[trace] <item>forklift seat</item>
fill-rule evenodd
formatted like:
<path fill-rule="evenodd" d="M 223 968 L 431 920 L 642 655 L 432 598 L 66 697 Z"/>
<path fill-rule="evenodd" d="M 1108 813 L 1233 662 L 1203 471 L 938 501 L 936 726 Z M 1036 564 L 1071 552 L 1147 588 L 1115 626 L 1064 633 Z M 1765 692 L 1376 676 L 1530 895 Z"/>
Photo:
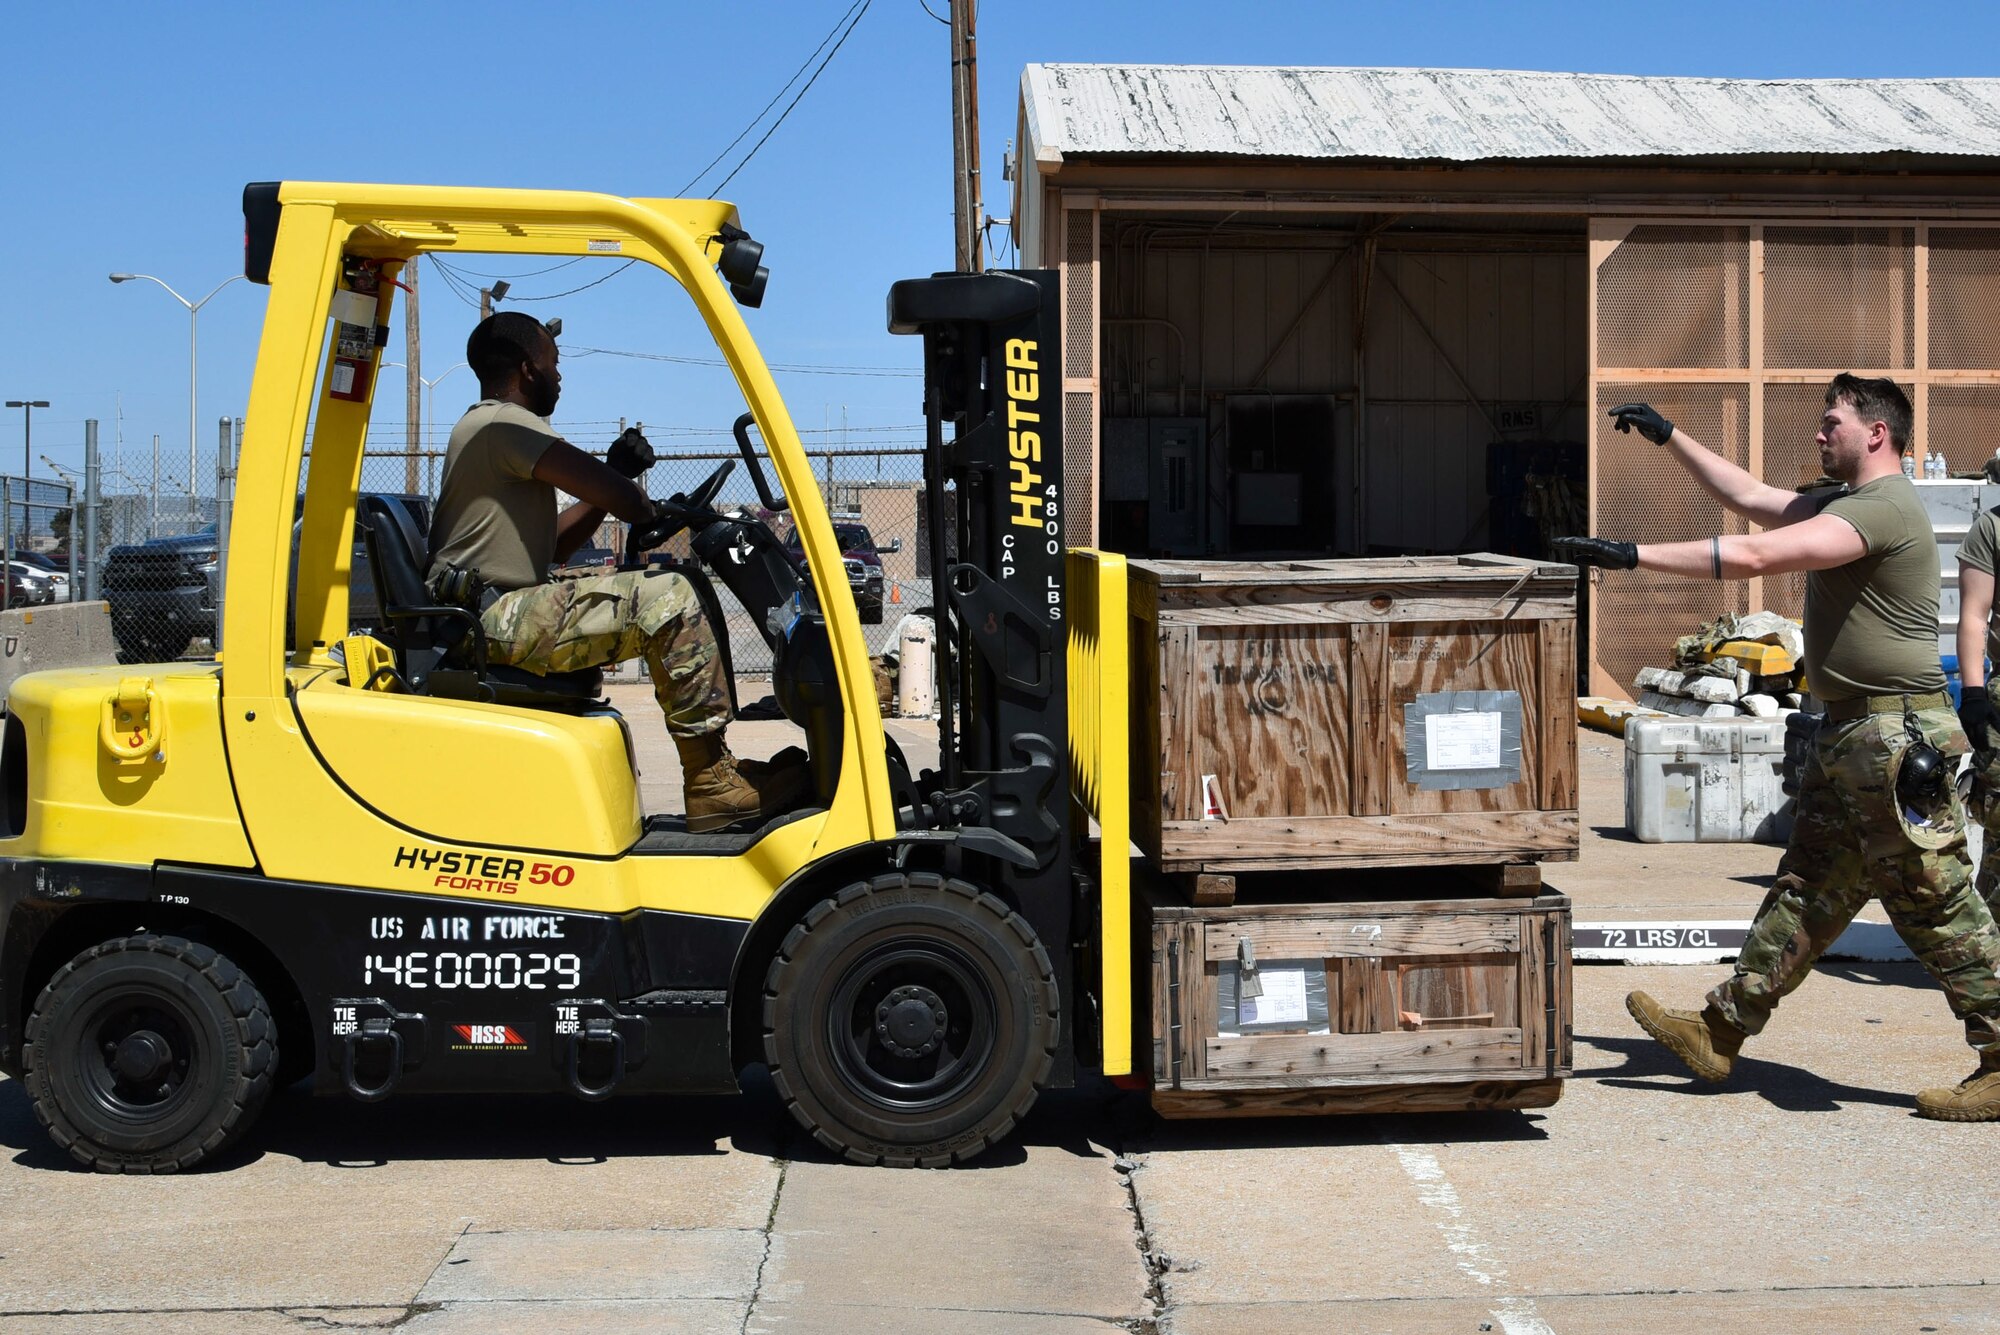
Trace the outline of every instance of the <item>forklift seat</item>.
<path fill-rule="evenodd" d="M 604 678 L 598 668 L 546 675 L 485 662 L 485 638 L 476 615 L 463 607 L 436 604 L 422 577 L 425 538 L 408 509 L 396 498 L 370 494 L 359 501 L 361 523 L 381 611 L 396 654 L 398 672 L 414 693 L 444 698 L 484 700 L 499 704 L 579 712 L 598 704 Z"/>

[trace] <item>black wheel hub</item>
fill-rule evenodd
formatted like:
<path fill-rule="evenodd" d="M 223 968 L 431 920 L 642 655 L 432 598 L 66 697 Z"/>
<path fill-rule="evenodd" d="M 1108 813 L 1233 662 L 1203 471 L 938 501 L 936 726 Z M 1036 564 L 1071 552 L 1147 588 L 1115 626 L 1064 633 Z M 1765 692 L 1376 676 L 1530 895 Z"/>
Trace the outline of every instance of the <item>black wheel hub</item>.
<path fill-rule="evenodd" d="M 847 962 L 833 991 L 825 1024 L 830 1056 L 849 1090 L 879 1107 L 899 1113 L 919 1113 L 948 1106 L 978 1086 L 987 1075 L 997 1040 L 997 1000 L 985 969 L 965 949 L 948 940 L 906 937 L 880 943 Z"/>
<path fill-rule="evenodd" d="M 83 1084 L 101 1112 L 122 1120 L 151 1120 L 178 1106 L 187 1088 L 198 1050 L 191 1018 L 176 1004 L 158 996 L 117 997 L 99 1010 L 86 1030 L 99 1059 L 82 1067 Z"/>
<path fill-rule="evenodd" d="M 918 985 L 905 985 L 893 989 L 876 1008 L 876 1030 L 878 1041 L 894 1056 L 909 1058 L 926 1056 L 936 1051 L 947 1032 L 949 1017 L 943 1000 L 932 989 Z"/>
<path fill-rule="evenodd" d="M 156 1083 L 171 1067 L 173 1055 L 168 1042 L 149 1028 L 132 1033 L 113 1046 L 110 1063 L 111 1069 L 120 1080 L 137 1084 Z"/>

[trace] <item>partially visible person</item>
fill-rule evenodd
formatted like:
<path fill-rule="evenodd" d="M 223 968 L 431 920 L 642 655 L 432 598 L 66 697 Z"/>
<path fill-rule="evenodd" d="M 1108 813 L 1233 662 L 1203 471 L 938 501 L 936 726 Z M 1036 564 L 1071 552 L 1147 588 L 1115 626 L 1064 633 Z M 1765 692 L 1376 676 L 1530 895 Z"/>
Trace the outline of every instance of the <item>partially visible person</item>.
<path fill-rule="evenodd" d="M 1982 856 L 1975 883 L 1979 893 L 1996 918 L 2000 918 L 2000 751 L 2000 712 L 1991 698 L 1988 679 L 1989 661 L 2000 661 L 2000 623 L 1994 619 L 1995 564 L 2000 564 L 2000 518 L 1991 510 L 1979 513 L 1958 551 L 1960 608 L 1957 629 L 1957 654 L 1961 684 L 1959 716 L 1973 754 L 1973 807 L 1983 831 Z"/>

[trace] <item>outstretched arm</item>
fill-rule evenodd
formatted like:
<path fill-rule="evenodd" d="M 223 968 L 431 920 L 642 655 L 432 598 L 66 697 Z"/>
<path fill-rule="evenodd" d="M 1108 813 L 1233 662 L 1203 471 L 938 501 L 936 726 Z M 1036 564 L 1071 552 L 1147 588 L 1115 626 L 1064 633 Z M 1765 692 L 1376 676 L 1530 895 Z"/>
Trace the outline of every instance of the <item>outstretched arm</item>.
<path fill-rule="evenodd" d="M 1609 410 L 1616 430 L 1626 433 L 1635 429 L 1647 439 L 1664 447 L 1695 479 L 1705 492 L 1731 511 L 1763 527 L 1776 528 L 1798 523 L 1817 514 L 1817 505 L 1795 492 L 1767 484 L 1744 468 L 1710 450 L 1686 432 L 1676 427 L 1646 403 L 1629 403 Z"/>
<path fill-rule="evenodd" d="M 1864 557 L 1867 545 L 1853 525 L 1833 514 L 1819 516 L 1775 530 L 1674 543 L 1638 544 L 1588 537 L 1559 537 L 1551 542 L 1558 559 L 1612 569 L 1640 568 L 1694 578 L 1740 579 L 1772 574 L 1831 569 Z"/>

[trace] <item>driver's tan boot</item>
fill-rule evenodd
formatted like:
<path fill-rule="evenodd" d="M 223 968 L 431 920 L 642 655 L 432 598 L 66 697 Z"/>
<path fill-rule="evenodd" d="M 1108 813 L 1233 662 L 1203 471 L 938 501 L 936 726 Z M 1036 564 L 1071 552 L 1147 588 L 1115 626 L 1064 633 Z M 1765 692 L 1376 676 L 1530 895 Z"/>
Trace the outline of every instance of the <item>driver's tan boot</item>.
<path fill-rule="evenodd" d="M 806 776 L 802 766 L 777 770 L 761 769 L 748 777 L 740 768 L 720 732 L 696 737 L 674 736 L 684 770 L 684 800 L 688 831 L 695 833 L 719 831 L 742 821 L 760 822 L 783 812 L 802 795 Z"/>

